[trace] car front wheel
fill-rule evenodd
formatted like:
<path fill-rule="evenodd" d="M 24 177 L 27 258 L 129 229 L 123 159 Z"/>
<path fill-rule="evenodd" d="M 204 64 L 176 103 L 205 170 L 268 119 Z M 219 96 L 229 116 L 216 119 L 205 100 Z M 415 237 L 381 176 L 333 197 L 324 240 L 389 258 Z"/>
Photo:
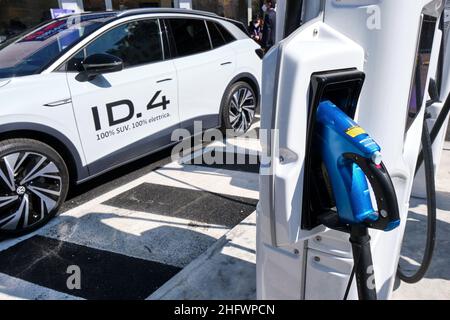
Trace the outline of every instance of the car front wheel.
<path fill-rule="evenodd" d="M 63 159 L 54 149 L 47 145 L 38 141 L 29 139 L 12 139 L 0 141 L 0 233 L 17 235 L 29 232 L 47 223 L 57 212 L 64 201 L 68 191 L 69 181 L 68 171 Z"/>

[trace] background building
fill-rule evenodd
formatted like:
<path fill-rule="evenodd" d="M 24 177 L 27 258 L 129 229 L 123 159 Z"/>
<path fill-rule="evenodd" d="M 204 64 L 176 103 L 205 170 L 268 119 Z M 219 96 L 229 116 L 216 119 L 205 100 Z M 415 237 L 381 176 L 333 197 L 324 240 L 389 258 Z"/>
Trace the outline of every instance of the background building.
<path fill-rule="evenodd" d="M 90 11 L 121 10 L 134 8 L 157 7 L 171 7 L 193 9 L 209 11 L 227 17 L 241 21 L 246 24 L 251 20 L 254 15 L 260 14 L 260 9 L 264 0 L 0 0 L 0 42 L 13 35 L 21 32 L 37 24 L 50 18 L 50 8 L 58 8 L 71 9 L 77 12 Z"/>

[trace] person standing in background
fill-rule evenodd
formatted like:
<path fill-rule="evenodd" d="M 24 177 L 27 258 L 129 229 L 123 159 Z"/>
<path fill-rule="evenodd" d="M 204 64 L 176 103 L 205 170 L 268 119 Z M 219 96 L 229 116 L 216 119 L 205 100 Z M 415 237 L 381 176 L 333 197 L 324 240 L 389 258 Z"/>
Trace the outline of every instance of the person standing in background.
<path fill-rule="evenodd" d="M 262 36 L 262 26 L 261 19 L 259 18 L 254 18 L 250 24 L 249 29 L 249 31 L 251 38 L 260 44 L 261 44 Z"/>
<path fill-rule="evenodd" d="M 264 24 L 262 36 L 263 47 L 266 52 L 275 44 L 276 32 L 276 12 L 274 9 L 274 1 L 270 0 L 266 0 L 262 8 L 263 12 L 265 12 Z"/>

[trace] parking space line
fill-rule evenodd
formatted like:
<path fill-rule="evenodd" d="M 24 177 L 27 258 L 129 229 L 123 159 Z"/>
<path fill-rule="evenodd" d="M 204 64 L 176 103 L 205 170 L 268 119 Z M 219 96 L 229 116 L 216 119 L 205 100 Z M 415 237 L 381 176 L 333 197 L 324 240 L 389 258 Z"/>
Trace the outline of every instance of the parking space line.
<path fill-rule="evenodd" d="M 188 220 L 167 217 L 106 206 L 100 206 L 96 212 L 89 213 L 80 218 L 74 219 L 65 216 L 59 224 L 40 235 L 52 238 L 133 257 L 170 264 L 176 266 L 183 267 L 200 254 L 226 232 L 228 228 L 220 226 L 204 225 L 199 225 Z"/>
<path fill-rule="evenodd" d="M 69 300 L 81 300 L 82 298 L 72 295 L 64 293 L 54 290 L 20 279 L 11 276 L 6 274 L 0 273 L 0 300 Z"/>

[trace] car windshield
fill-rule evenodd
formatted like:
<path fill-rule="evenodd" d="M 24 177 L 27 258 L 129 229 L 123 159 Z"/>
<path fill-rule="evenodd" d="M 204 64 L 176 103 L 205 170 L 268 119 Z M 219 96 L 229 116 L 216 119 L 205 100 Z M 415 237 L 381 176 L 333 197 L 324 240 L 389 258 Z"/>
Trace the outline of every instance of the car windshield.
<path fill-rule="evenodd" d="M 98 29 L 115 16 L 115 13 L 104 13 L 102 14 L 92 14 L 71 16 L 50 21 L 16 38 L 8 40 L 3 44 L 0 45 L 0 79 L 24 76 L 29 75 L 36 74 L 40 72 L 69 48 L 83 37 L 90 34 Z"/>

